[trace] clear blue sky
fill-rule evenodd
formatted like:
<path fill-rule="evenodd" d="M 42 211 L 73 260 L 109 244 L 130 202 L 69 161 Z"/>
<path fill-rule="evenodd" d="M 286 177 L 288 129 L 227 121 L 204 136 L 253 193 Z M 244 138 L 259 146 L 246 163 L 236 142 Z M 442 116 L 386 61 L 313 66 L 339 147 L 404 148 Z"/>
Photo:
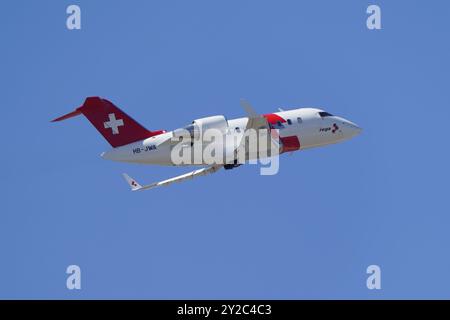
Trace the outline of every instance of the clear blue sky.
<path fill-rule="evenodd" d="M 194 1 L 2 1 L 0 19 L 1 151 L 0 216 L 0 298 L 450 298 L 450 237 L 449 182 L 450 50 L 448 17 L 449 1 Z M 257 166 L 247 166 L 177 185 L 139 193 L 130 192 L 120 173 L 127 172 L 145 184 L 185 172 L 187 168 L 168 168 L 107 162 L 98 156 L 110 147 L 83 117 L 52 125 L 48 120 L 73 110 L 92 94 L 108 98 L 150 129 L 175 129 L 200 117 L 224 113 L 228 118 L 243 116 L 238 99 L 247 98 L 261 114 L 276 111 L 277 107 L 319 106 L 353 121 L 364 128 L 363 134 L 345 143 L 282 156 L 279 175 L 261 177 Z M 382 8 L 382 31 L 369 31 L 366 27 L 366 7 L 374 2 Z M 72 263 L 82 267 L 82 291 L 67 291 L 65 270 Z M 66 30 L 66 7 L 70 4 L 79 4 L 82 11 L 82 31 Z M 378 291 L 366 289 L 366 268 L 373 263 L 382 268 L 382 289 Z"/>

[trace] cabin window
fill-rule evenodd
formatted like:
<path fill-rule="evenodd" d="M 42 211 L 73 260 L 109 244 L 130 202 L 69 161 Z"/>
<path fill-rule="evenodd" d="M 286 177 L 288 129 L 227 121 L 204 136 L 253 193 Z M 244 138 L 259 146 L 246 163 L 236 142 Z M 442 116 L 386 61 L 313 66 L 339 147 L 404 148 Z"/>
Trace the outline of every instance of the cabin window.
<path fill-rule="evenodd" d="M 287 121 L 288 125 L 292 125 L 292 123 L 291 119 L 287 119 Z"/>
<path fill-rule="evenodd" d="M 300 117 L 298 117 L 297 120 L 298 123 L 302 123 L 302 118 Z"/>
<path fill-rule="evenodd" d="M 240 133 L 241 131 L 239 127 L 236 127 L 235 130 L 236 132 Z"/>

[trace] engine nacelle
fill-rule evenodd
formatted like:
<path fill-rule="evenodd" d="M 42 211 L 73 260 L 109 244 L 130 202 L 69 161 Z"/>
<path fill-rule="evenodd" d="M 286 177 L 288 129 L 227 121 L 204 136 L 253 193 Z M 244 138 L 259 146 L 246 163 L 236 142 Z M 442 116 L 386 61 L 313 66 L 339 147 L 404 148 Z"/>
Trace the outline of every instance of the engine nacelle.
<path fill-rule="evenodd" d="M 193 125 L 203 132 L 208 129 L 212 129 L 212 128 L 220 130 L 224 132 L 228 126 L 228 123 L 226 119 L 223 115 L 216 115 L 218 116 L 214 116 L 198 119 L 193 121 Z"/>
<path fill-rule="evenodd" d="M 228 126 L 228 123 L 226 119 L 223 115 L 216 115 L 218 116 L 213 116 L 194 120 L 191 124 L 183 128 L 177 129 L 173 131 L 174 138 L 189 138 L 189 137 L 193 140 L 198 139 L 202 133 L 206 130 L 214 128 L 219 130 L 225 133 Z"/>

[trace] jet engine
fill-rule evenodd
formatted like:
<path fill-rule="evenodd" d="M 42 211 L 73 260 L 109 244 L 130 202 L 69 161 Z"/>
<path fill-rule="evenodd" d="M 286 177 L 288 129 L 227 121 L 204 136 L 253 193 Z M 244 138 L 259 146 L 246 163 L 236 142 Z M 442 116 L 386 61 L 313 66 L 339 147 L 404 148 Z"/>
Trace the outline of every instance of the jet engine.
<path fill-rule="evenodd" d="M 173 138 L 191 138 L 191 140 L 198 139 L 205 130 L 212 129 L 217 129 L 225 133 L 228 126 L 228 123 L 226 119 L 223 115 L 216 115 L 218 116 L 213 116 L 194 120 L 191 124 L 182 128 L 173 131 Z"/>

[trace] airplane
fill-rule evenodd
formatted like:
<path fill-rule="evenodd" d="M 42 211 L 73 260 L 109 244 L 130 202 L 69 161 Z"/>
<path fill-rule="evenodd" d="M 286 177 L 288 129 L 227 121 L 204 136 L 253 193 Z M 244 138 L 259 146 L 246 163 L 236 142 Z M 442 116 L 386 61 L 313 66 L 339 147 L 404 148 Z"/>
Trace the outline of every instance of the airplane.
<path fill-rule="evenodd" d="M 354 123 L 341 117 L 333 115 L 319 108 L 302 108 L 290 110 L 284 110 L 279 107 L 279 112 L 259 115 L 247 101 L 241 99 L 241 104 L 246 113 L 246 117 L 228 120 L 222 115 L 213 116 L 197 119 L 185 127 L 170 131 L 162 130 L 150 131 L 133 119 L 107 99 L 96 97 L 88 97 L 82 105 L 71 112 L 55 119 L 51 122 L 58 122 L 83 114 L 106 140 L 111 145 L 112 149 L 101 154 L 102 158 L 113 161 L 161 165 L 194 165 L 190 163 L 174 163 L 172 153 L 177 143 L 182 143 L 181 148 L 189 149 L 194 147 L 193 141 L 199 137 L 199 133 L 206 129 L 217 129 L 225 138 L 230 135 L 237 136 L 237 142 L 231 147 L 225 147 L 225 155 L 231 155 L 231 161 L 212 164 L 203 162 L 194 164 L 204 166 L 202 168 L 165 180 L 146 185 L 142 185 L 125 173 L 123 175 L 132 191 L 139 191 L 172 184 L 216 172 L 222 168 L 227 170 L 235 168 L 244 163 L 235 158 L 238 147 L 249 141 L 243 138 L 245 133 L 250 130 L 267 130 L 270 142 L 269 149 L 274 146 L 279 154 L 332 144 L 347 140 L 359 134 L 362 129 Z M 251 153 L 247 146 L 245 161 L 258 158 L 259 154 Z M 267 157 L 272 154 L 266 153 Z"/>

